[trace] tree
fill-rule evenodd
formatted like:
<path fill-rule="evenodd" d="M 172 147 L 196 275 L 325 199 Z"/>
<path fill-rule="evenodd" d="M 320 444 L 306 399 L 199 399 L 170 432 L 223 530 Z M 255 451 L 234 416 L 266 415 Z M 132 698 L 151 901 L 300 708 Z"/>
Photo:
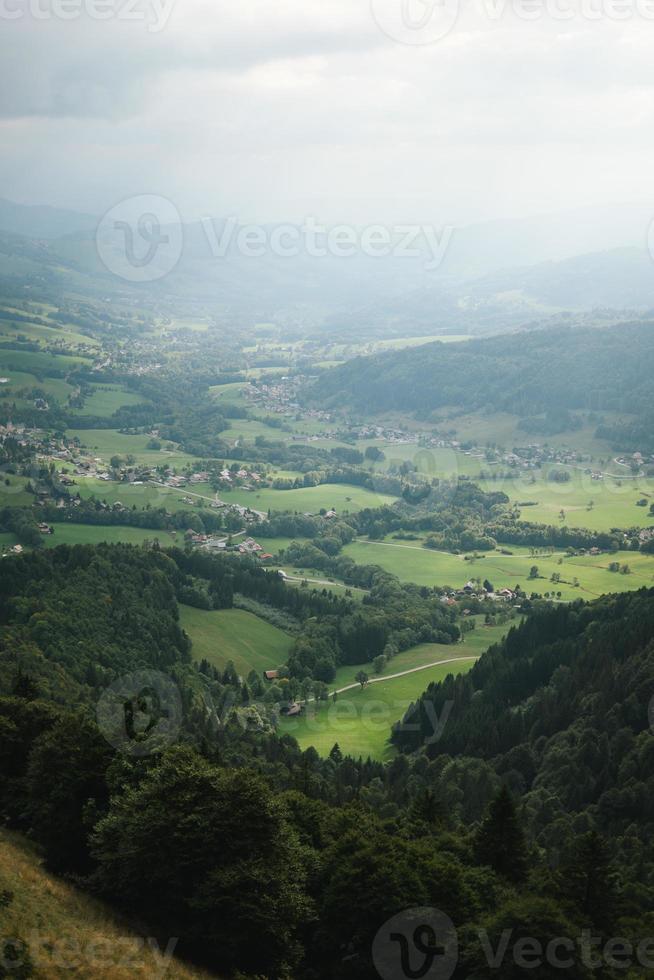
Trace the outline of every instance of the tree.
<path fill-rule="evenodd" d="M 39 696 L 39 689 L 37 685 L 30 675 L 23 672 L 19 664 L 18 672 L 12 687 L 12 694 L 17 697 L 30 701 L 36 700 Z"/>
<path fill-rule="evenodd" d="M 561 899 L 573 901 L 586 921 L 607 936 L 611 934 L 614 928 L 618 907 L 618 895 L 608 842 L 595 831 L 591 831 L 571 842 L 570 855 L 561 867 Z"/>
<path fill-rule="evenodd" d="M 475 853 L 480 864 L 488 865 L 510 881 L 518 883 L 526 879 L 528 867 L 528 856 L 525 836 L 517 816 L 514 801 L 505 784 L 490 804 L 475 837 Z"/>
<path fill-rule="evenodd" d="M 530 580 L 537 579 L 539 576 L 539 570 L 538 566 L 534 565 L 530 568 L 529 576 L 528 576 Z"/>
<path fill-rule="evenodd" d="M 223 770 L 211 765 L 190 748 L 176 747 L 165 754 L 159 765 L 150 770 L 138 786 L 113 799 L 109 814 L 96 826 L 92 849 L 98 862 L 97 883 L 99 889 L 131 911 L 147 909 L 158 926 L 184 938 L 187 949 L 225 975 L 238 970 L 270 976 L 292 975 L 299 956 L 297 932 L 310 911 L 304 891 L 305 875 L 303 853 L 283 805 L 259 775 L 243 770 Z"/>
<path fill-rule="evenodd" d="M 355 676 L 355 680 L 360 684 L 362 689 L 364 688 L 369 681 L 369 676 L 365 671 L 361 670 Z"/>
<path fill-rule="evenodd" d="M 57 871 L 68 870 L 86 873 L 90 868 L 87 838 L 92 825 L 107 804 L 108 794 L 105 777 L 113 752 L 95 724 L 80 713 L 66 715 L 53 727 L 38 738 L 32 747 L 26 780 L 30 799 L 30 817 L 33 834 L 44 848 L 48 865 Z"/>

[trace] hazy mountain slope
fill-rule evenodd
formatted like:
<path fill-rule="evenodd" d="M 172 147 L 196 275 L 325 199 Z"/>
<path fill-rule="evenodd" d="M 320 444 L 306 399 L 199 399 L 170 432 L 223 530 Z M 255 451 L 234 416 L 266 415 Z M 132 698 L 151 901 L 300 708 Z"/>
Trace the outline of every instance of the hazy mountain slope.
<path fill-rule="evenodd" d="M 89 230 L 95 227 L 97 219 L 90 215 L 44 205 L 22 205 L 0 197 L 0 230 L 31 237 L 51 239 L 70 234 Z"/>
<path fill-rule="evenodd" d="M 512 334 L 459 344 L 435 343 L 391 353 L 356 359 L 322 374 L 310 390 L 309 398 L 327 405 L 343 404 L 369 411 L 405 410 L 425 412 L 447 406 L 459 406 L 469 410 L 509 411 L 520 416 L 567 409 L 617 410 L 633 413 L 650 410 L 654 388 L 654 323 L 646 323 L 591 330 L 565 328 Z"/>
<path fill-rule="evenodd" d="M 654 265 L 645 246 L 647 208 L 592 211 L 455 228 L 450 234 L 434 223 L 436 238 L 446 246 L 440 265 L 433 262 L 434 243 L 423 236 L 413 244 L 418 254 L 375 256 L 359 254 L 309 256 L 300 226 L 296 226 L 298 246 L 295 256 L 276 255 L 270 247 L 258 256 L 245 254 L 238 243 L 239 224 L 222 221 L 185 223 L 183 230 L 183 250 L 178 262 L 165 277 L 149 283 L 135 283 L 115 275 L 102 264 L 95 241 L 96 219 L 89 215 L 43 206 L 28 207 L 0 199 L 0 289 L 19 295 L 26 284 L 43 298 L 43 275 L 48 287 L 129 302 L 135 297 L 180 311 L 210 313 L 227 324 L 248 326 L 253 322 L 277 322 L 295 335 L 327 331 L 335 337 L 367 339 L 376 337 L 448 334 L 490 335 L 533 325 L 556 324 L 570 319 L 577 324 L 614 323 L 637 317 L 654 306 Z M 124 248 L 123 233 L 116 229 L 114 247 L 119 256 Z M 275 225 L 259 229 L 270 243 Z M 591 248 L 611 250 L 587 252 Z"/>

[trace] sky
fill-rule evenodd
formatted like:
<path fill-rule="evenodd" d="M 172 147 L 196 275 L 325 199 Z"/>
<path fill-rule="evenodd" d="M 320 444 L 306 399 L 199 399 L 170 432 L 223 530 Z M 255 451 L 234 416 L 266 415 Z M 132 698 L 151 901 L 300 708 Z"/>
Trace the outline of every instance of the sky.
<path fill-rule="evenodd" d="M 185 220 L 230 214 L 251 222 L 299 221 L 311 214 L 321 221 L 467 223 L 630 201 L 651 200 L 654 165 L 654 0 L 461 0 L 373 0 L 56 0 L 0 0 L 0 196 L 24 203 L 44 203 L 100 214 L 130 195 L 160 194 L 173 202 Z"/>

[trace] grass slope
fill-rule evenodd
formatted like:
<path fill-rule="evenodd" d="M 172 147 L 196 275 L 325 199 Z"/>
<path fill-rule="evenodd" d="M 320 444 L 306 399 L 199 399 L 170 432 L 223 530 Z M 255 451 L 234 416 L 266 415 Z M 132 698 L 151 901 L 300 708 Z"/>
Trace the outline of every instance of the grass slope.
<path fill-rule="evenodd" d="M 304 715 L 294 719 L 282 718 L 278 730 L 292 735 L 303 750 L 312 746 L 323 756 L 327 756 L 336 742 L 343 753 L 382 760 L 392 758 L 394 751 L 389 742 L 391 727 L 428 686 L 431 682 L 444 679 L 447 675 L 465 672 L 474 665 L 474 658 L 454 663 L 445 663 L 402 676 L 345 692 L 327 703 L 309 704 Z M 421 645 L 398 656 L 389 664 L 386 673 L 390 675 L 429 663 L 467 657 L 476 658 L 489 646 L 500 639 L 508 627 L 480 627 L 459 644 L 450 646 L 430 644 Z M 359 666 L 340 669 L 337 682 L 352 683 L 351 674 L 363 669 Z"/>
<path fill-rule="evenodd" d="M 133 927 L 119 921 L 104 905 L 43 870 L 35 850 L 17 835 L 0 829 L 0 888 L 13 892 L 13 900 L 7 908 L 0 910 L 0 936 L 19 936 L 31 946 L 36 977 L 52 980 L 73 976 L 98 980 L 130 980 L 134 977 L 154 977 L 173 976 L 182 980 L 210 978 L 211 974 L 190 967 L 178 960 L 163 964 L 160 956 L 165 955 L 166 940 L 160 940 L 163 946 L 148 945 L 148 936 L 136 934 Z"/>
<path fill-rule="evenodd" d="M 231 659 L 240 675 L 245 677 L 252 670 L 259 672 L 281 666 L 287 660 L 293 640 L 291 636 L 247 611 L 236 609 L 208 611 L 180 605 L 180 623 L 191 638 L 193 645 L 192 652 L 196 660 L 205 659 L 218 668 L 223 668 Z"/>

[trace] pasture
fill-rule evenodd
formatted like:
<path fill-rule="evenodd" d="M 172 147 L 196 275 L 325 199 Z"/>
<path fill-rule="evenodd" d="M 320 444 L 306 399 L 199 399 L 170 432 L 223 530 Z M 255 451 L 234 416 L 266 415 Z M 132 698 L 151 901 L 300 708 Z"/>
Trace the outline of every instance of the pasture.
<path fill-rule="evenodd" d="M 124 434 L 115 429 L 82 429 L 72 428 L 67 430 L 66 434 L 69 439 L 78 439 L 81 445 L 88 449 L 90 453 L 108 462 L 113 455 L 126 456 L 131 453 L 139 463 L 154 466 L 167 464 L 173 467 L 182 467 L 195 461 L 194 457 L 179 450 L 166 448 L 168 444 L 164 442 L 161 450 L 147 449 L 151 437 L 146 434 Z"/>
<path fill-rule="evenodd" d="M 90 365 L 91 361 L 87 358 L 64 354 L 53 354 L 43 351 L 33 351 L 10 349 L 2 349 L 0 353 L 0 372 L 5 376 L 8 371 L 17 371 L 40 375 L 58 375 L 82 364 Z"/>
<path fill-rule="evenodd" d="M 579 469 L 566 468 L 572 477 L 568 482 L 560 483 L 540 477 L 533 484 L 527 479 L 499 483 L 481 481 L 480 485 L 484 490 L 502 489 L 514 503 L 532 502 L 535 506 L 521 507 L 521 519 L 532 522 L 586 528 L 598 531 L 609 531 L 613 528 L 625 528 L 654 525 L 654 518 L 649 517 L 649 506 L 654 500 L 654 480 L 643 477 L 630 478 L 628 469 L 623 476 L 606 475 L 602 480 L 593 480 L 590 475 Z M 637 507 L 637 501 L 643 499 L 647 501 L 647 507 Z M 558 471 L 564 467 L 555 467 Z"/>
<path fill-rule="evenodd" d="M 196 662 L 204 659 L 220 670 L 231 660 L 240 676 L 245 677 L 253 670 L 258 673 L 281 666 L 287 661 L 293 640 L 290 635 L 245 610 L 233 609 L 207 611 L 180 604 L 180 623 L 193 642 L 192 653 Z"/>
<path fill-rule="evenodd" d="M 92 384 L 92 394 L 86 398 L 83 408 L 73 410 L 73 414 L 109 418 L 120 408 L 124 406 L 131 406 L 143 403 L 144 398 L 117 385 L 110 385 Z"/>
<path fill-rule="evenodd" d="M 562 600 L 581 598 L 591 599 L 607 593 L 627 591 L 654 586 L 654 556 L 633 552 L 568 557 L 563 551 L 551 553 L 541 552 L 534 554 L 527 548 L 510 547 L 511 555 L 502 555 L 499 550 L 487 552 L 472 560 L 467 560 L 462 556 L 422 548 L 420 541 L 396 541 L 389 538 L 377 543 L 360 539 L 343 548 L 343 552 L 360 564 L 378 564 L 404 581 L 411 581 L 421 585 L 460 588 L 470 579 L 488 579 L 495 588 L 514 588 L 518 583 L 526 592 L 559 593 Z M 631 574 L 623 574 L 609 571 L 609 565 L 613 562 L 629 566 Z M 539 578 L 529 580 L 530 569 L 535 565 L 538 569 Z M 553 574 L 560 575 L 561 581 L 556 584 L 550 581 Z M 579 585 L 572 584 L 577 578 Z"/>
<path fill-rule="evenodd" d="M 374 508 L 392 503 L 395 498 L 386 494 L 382 494 L 356 486 L 339 484 L 324 484 L 319 486 L 288 490 L 278 490 L 270 488 L 264 488 L 252 491 L 237 488 L 228 492 L 221 492 L 221 497 L 227 504 L 236 504 L 260 511 L 285 511 L 316 514 L 322 509 L 335 509 L 338 513 L 355 512 L 367 507 Z"/>
<path fill-rule="evenodd" d="M 43 535 L 42 539 L 45 546 L 50 548 L 65 544 L 71 545 L 82 544 L 117 543 L 139 545 L 146 541 L 158 540 L 161 546 L 173 546 L 177 540 L 167 531 L 120 526 L 75 524 L 66 522 L 56 522 L 51 524 L 55 533 L 51 535 Z"/>
<path fill-rule="evenodd" d="M 279 733 L 292 735 L 303 750 L 313 746 L 320 755 L 327 756 L 336 742 L 344 754 L 383 760 L 392 758 L 394 754 L 389 738 L 392 725 L 402 717 L 407 709 L 423 692 L 431 682 L 442 680 L 450 674 L 466 673 L 485 649 L 500 638 L 506 631 L 506 627 L 478 628 L 462 643 L 450 646 L 422 645 L 395 657 L 388 666 L 387 673 L 391 675 L 427 663 L 462 658 L 452 663 L 442 663 L 394 678 L 369 683 L 365 688 L 358 687 L 338 695 L 337 700 L 307 705 L 304 714 L 297 718 L 280 718 Z M 360 665 L 354 668 L 341 668 L 341 676 L 348 684 L 351 670 L 355 673 L 364 668 Z"/>

